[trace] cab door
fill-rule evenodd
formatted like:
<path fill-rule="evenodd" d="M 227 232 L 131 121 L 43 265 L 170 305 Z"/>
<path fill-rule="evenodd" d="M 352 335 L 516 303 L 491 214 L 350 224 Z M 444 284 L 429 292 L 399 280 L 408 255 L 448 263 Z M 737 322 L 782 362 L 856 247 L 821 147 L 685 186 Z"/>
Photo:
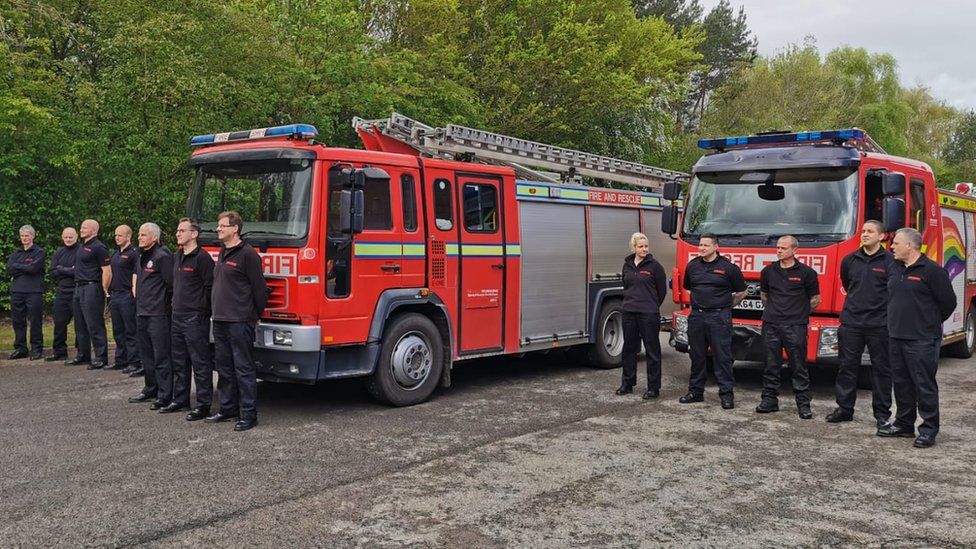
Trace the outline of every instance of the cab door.
<path fill-rule="evenodd" d="M 502 187 L 500 178 L 471 174 L 458 174 L 456 183 L 461 220 L 459 227 L 460 282 L 459 286 L 460 320 L 460 354 L 466 354 L 499 350 L 503 347 L 504 327 L 504 283 L 506 266 L 504 248 L 504 235 L 502 224 Z"/>

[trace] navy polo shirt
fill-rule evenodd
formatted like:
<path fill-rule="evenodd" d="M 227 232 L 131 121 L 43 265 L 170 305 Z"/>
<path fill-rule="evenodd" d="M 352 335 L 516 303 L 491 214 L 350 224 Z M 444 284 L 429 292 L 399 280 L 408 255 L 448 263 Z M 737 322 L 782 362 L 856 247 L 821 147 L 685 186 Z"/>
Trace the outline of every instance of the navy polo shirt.
<path fill-rule="evenodd" d="M 102 274 L 101 267 L 110 266 L 110 260 L 108 249 L 96 236 L 86 242 L 79 244 L 76 252 L 75 271 L 75 283 L 92 282 L 101 282 L 102 278 Z"/>
<path fill-rule="evenodd" d="M 765 267 L 760 273 L 760 290 L 768 295 L 762 317 L 764 323 L 787 325 L 803 325 L 808 324 L 810 312 L 810 299 L 820 293 L 817 275 L 813 269 L 797 260 L 791 268 L 783 269 L 778 261 Z"/>
<path fill-rule="evenodd" d="M 140 250 L 131 244 L 124 249 L 118 250 L 112 255 L 110 262 L 112 274 L 112 280 L 110 286 L 110 291 L 112 295 L 123 294 L 131 294 L 132 290 L 132 276 L 138 272 L 139 264 Z"/>
<path fill-rule="evenodd" d="M 726 258 L 718 254 L 712 262 L 707 262 L 701 257 L 694 258 L 687 265 L 683 281 L 684 288 L 691 292 L 691 304 L 692 308 L 715 309 L 731 308 L 733 304 L 733 293 L 745 291 L 747 287 L 741 269 Z"/>

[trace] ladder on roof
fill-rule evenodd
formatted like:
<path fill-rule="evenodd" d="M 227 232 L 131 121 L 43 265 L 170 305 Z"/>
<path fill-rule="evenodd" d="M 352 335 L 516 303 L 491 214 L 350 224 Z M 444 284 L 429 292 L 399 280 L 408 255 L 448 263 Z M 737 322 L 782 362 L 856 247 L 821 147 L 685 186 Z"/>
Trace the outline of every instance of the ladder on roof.
<path fill-rule="evenodd" d="M 520 178 L 554 182 L 579 182 L 580 176 L 637 186 L 659 192 L 664 183 L 688 176 L 684 173 L 550 145 L 457 125 L 435 128 L 395 112 L 389 118 L 369 120 L 355 117 L 352 124 L 368 149 L 402 152 L 416 151 L 422 156 L 505 165 L 513 167 Z"/>

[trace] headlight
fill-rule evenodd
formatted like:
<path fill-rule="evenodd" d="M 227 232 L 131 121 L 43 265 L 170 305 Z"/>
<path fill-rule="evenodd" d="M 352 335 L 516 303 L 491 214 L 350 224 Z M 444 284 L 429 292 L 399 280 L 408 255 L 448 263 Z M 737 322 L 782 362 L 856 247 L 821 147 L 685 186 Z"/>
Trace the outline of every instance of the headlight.
<path fill-rule="evenodd" d="M 683 343 L 687 343 L 688 341 L 687 335 L 688 327 L 688 316 L 679 314 L 674 316 L 674 338 L 676 342 Z"/>
<path fill-rule="evenodd" d="M 273 332 L 273 344 L 278 345 L 287 346 L 291 346 L 293 343 L 292 332 L 289 330 L 284 330 L 274 329 Z"/>
<path fill-rule="evenodd" d="M 817 357 L 834 357 L 839 355 L 838 348 L 838 327 L 822 327 L 820 331 L 818 350 Z"/>

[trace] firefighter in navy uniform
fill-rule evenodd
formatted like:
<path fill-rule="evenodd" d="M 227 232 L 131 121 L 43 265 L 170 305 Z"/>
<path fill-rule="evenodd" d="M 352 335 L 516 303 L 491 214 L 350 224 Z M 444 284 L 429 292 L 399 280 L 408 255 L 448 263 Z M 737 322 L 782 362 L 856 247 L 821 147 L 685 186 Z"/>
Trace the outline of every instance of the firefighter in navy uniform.
<path fill-rule="evenodd" d="M 107 338 L 104 314 L 105 310 L 105 299 L 108 294 L 108 287 L 110 280 L 110 259 L 107 247 L 98 239 L 99 223 L 91 219 L 83 221 L 80 228 L 80 237 L 82 241 L 77 247 L 75 265 L 75 289 L 73 299 L 73 311 L 79 354 L 67 364 L 72 365 L 89 364 L 89 369 L 99 369 L 104 367 L 108 360 Z"/>
<path fill-rule="evenodd" d="M 172 368 L 170 357 L 170 324 L 173 271 L 172 255 L 159 242 L 161 232 L 159 226 L 154 223 L 143 223 L 139 230 L 138 241 L 141 251 L 136 279 L 136 307 L 140 357 L 144 371 L 145 386 L 139 394 L 130 398 L 129 402 L 137 403 L 153 400 L 150 410 L 160 410 L 170 403 L 173 395 Z"/>
<path fill-rule="evenodd" d="M 131 244 L 132 230 L 128 225 L 120 225 L 115 230 L 115 241 L 118 248 L 111 257 L 110 308 L 113 325 L 113 335 L 116 346 L 113 369 L 121 369 L 132 377 L 138 377 L 144 374 L 139 356 L 136 320 L 136 304 L 133 292 L 133 284 L 139 265 L 139 250 Z"/>
<path fill-rule="evenodd" d="M 794 236 L 781 236 L 777 242 L 777 253 L 778 261 L 767 266 L 761 271 L 760 280 L 761 297 L 764 307 L 762 318 L 762 335 L 766 350 L 766 360 L 763 378 L 764 385 L 761 402 L 756 409 L 756 413 L 768 413 L 778 411 L 778 395 L 781 382 L 782 354 L 785 348 L 792 371 L 792 382 L 799 418 L 810 420 L 813 416 L 811 408 L 810 378 L 805 358 L 807 347 L 807 330 L 810 312 L 821 303 L 818 278 L 815 270 L 795 259 L 798 243 Z"/>
<path fill-rule="evenodd" d="M 218 413 L 206 418 L 207 423 L 217 423 L 239 418 L 234 431 L 246 431 L 257 425 L 256 395 L 257 391 L 256 366 L 253 356 L 253 345 L 255 338 L 255 326 L 267 304 L 267 285 L 264 278 L 261 258 L 254 248 L 240 239 L 243 222 L 237 211 L 219 213 L 216 233 L 223 246 L 214 267 L 212 298 L 212 310 L 215 366 L 219 373 L 218 384 L 220 408 Z"/>
<path fill-rule="evenodd" d="M 888 357 L 887 309 L 888 295 L 887 284 L 889 268 L 894 260 L 892 255 L 880 245 L 884 234 L 882 223 L 870 219 L 862 226 L 861 239 L 862 247 L 843 258 L 840 268 L 841 283 L 846 293 L 838 330 L 839 368 L 836 379 L 836 410 L 826 417 L 826 421 L 832 423 L 852 421 L 856 399 L 858 374 L 865 345 L 870 353 L 872 377 L 872 409 L 878 427 L 883 427 L 891 416 L 892 390 L 891 374 Z"/>
<path fill-rule="evenodd" d="M 12 322 L 15 334 L 14 351 L 8 358 L 12 360 L 29 357 L 32 361 L 43 357 L 43 340 L 42 327 L 44 282 L 46 253 L 43 248 L 34 244 L 35 230 L 31 225 L 24 225 L 19 230 L 21 245 L 11 256 L 6 263 L 6 271 L 13 279 L 10 289 L 11 293 L 11 310 Z M 28 351 L 28 322 L 30 329 L 30 348 Z"/>
<path fill-rule="evenodd" d="M 641 233 L 633 233 L 630 242 L 630 248 L 634 252 L 625 259 L 622 269 L 623 289 L 622 315 L 624 344 L 622 354 L 622 384 L 616 391 L 617 396 L 631 393 L 637 381 L 637 358 L 642 342 L 644 346 L 648 381 L 646 390 L 642 397 L 646 400 L 659 397 L 661 382 L 661 352 L 659 335 L 660 327 L 660 306 L 667 293 L 667 280 L 663 267 L 649 252 L 648 238 Z"/>
<path fill-rule="evenodd" d="M 916 229 L 901 228 L 896 233 L 891 246 L 895 261 L 889 270 L 887 324 L 889 335 L 889 354 L 897 413 L 894 421 L 878 429 L 877 435 L 885 437 L 915 437 L 915 421 L 919 415 L 923 419 L 913 446 L 926 449 L 934 445 L 939 431 L 939 398 L 936 377 L 942 338 L 942 323 L 951 316 L 956 306 L 956 299 L 947 270 L 921 253 L 922 236 Z"/>
<path fill-rule="evenodd" d="M 62 361 L 67 360 L 67 328 L 73 317 L 72 305 L 75 283 L 74 267 L 75 263 L 78 243 L 78 233 L 73 227 L 65 227 L 62 232 L 61 238 L 64 245 L 53 254 L 50 266 L 48 270 L 50 277 L 57 285 L 53 309 L 54 323 L 53 354 L 44 360 L 49 362 Z M 77 351 L 77 335 L 74 342 Z"/>
<path fill-rule="evenodd" d="M 682 286 L 691 293 L 691 309 L 688 321 L 688 338 L 691 367 L 688 393 L 678 399 L 684 404 L 704 401 L 707 349 L 711 346 L 722 409 L 734 409 L 734 387 L 732 345 L 732 307 L 742 301 L 746 294 L 746 284 L 740 269 L 718 253 L 718 238 L 711 234 L 702 234 L 699 241 L 699 256 L 687 263 Z"/>
<path fill-rule="evenodd" d="M 211 308 L 210 304 L 213 278 L 214 262 L 209 253 L 198 246 L 199 226 L 188 218 L 180 219 L 176 233 L 177 243 L 180 247 L 174 259 L 172 321 L 171 329 L 173 376 L 173 398 L 170 404 L 159 412 L 168 413 L 190 408 L 191 373 L 196 386 L 196 407 L 185 416 L 187 421 L 201 420 L 209 416 L 213 396 L 212 363 L 209 342 Z"/>

